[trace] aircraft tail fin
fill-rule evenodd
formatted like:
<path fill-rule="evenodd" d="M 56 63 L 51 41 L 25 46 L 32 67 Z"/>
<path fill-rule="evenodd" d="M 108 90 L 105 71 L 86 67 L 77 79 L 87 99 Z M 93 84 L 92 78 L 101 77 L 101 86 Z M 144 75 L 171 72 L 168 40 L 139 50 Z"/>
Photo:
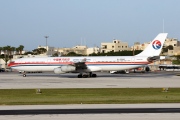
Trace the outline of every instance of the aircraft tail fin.
<path fill-rule="evenodd" d="M 145 49 L 143 49 L 145 50 L 135 56 L 149 56 L 147 57 L 154 56 L 159 56 L 163 47 L 163 45 L 167 36 L 168 33 L 159 33 L 155 38 Z"/>

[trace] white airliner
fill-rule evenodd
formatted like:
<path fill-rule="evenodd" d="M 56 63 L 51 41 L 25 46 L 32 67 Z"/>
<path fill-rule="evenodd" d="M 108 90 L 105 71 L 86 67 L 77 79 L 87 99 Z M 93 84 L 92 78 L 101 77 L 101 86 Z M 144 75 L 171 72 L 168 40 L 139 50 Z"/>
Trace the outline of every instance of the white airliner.
<path fill-rule="evenodd" d="M 160 58 L 160 56 L 159 56 L 165 40 L 167 36 L 167 33 L 161 33 L 157 35 L 157 36 L 147 47 L 146 49 L 139 54 L 135 56 L 106 56 L 90 57 L 86 56 L 80 57 L 55 57 L 35 58 L 21 58 L 14 61 L 12 61 L 7 65 L 13 69 L 20 71 L 27 71 L 25 72 L 34 71 L 54 71 L 55 74 L 72 73 L 79 73 L 78 76 L 79 78 L 86 77 L 96 77 L 96 74 L 95 74 L 91 72 L 104 71 L 117 71 L 131 69 L 144 66 Z M 23 76 L 26 77 L 26 73 L 24 73 Z"/>

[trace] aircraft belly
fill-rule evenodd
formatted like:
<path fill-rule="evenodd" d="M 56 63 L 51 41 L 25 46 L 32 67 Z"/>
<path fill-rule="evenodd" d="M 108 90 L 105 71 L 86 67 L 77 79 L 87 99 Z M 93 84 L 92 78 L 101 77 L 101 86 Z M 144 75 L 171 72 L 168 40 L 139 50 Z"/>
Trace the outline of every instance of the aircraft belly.
<path fill-rule="evenodd" d="M 102 71 L 114 71 L 125 70 L 134 68 L 143 66 L 141 65 L 115 65 L 107 66 L 103 65 L 105 66 L 101 66 Z"/>
<path fill-rule="evenodd" d="M 19 66 L 17 67 L 12 67 L 12 69 L 18 70 L 21 71 L 19 70 L 24 71 L 52 71 L 59 66 Z"/>

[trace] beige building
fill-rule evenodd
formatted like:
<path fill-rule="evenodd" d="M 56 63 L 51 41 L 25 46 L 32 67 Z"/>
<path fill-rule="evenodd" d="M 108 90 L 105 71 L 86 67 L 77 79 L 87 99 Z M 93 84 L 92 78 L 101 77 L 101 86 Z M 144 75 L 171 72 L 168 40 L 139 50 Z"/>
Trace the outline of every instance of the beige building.
<path fill-rule="evenodd" d="M 171 56 L 174 55 L 180 55 L 180 46 L 176 46 L 178 47 L 174 47 L 173 50 L 168 50 L 167 55 Z"/>
<path fill-rule="evenodd" d="M 119 40 L 114 39 L 112 43 L 101 43 L 101 51 L 102 53 L 106 53 L 111 51 L 118 52 L 116 51 L 121 51 L 130 50 L 130 49 L 127 42 L 123 42 Z"/>
<path fill-rule="evenodd" d="M 77 55 L 78 54 L 86 55 L 87 46 L 78 46 L 80 45 L 74 47 L 71 49 L 74 49 L 74 51 Z"/>
<path fill-rule="evenodd" d="M 56 54 L 55 47 L 45 46 L 38 46 L 38 48 L 43 48 L 47 49 L 47 52 L 42 55 L 45 55 L 52 56 L 55 52 Z"/>
<path fill-rule="evenodd" d="M 0 58 L 0 68 L 5 68 L 5 61 L 4 60 Z"/>
<path fill-rule="evenodd" d="M 59 55 L 65 55 L 71 52 L 76 52 L 74 53 L 79 54 L 86 55 L 87 46 L 81 46 L 77 45 L 77 46 L 70 48 L 56 48 L 55 51 L 59 53 L 61 54 Z"/>
<path fill-rule="evenodd" d="M 86 55 L 93 54 L 91 53 L 96 53 L 96 54 L 102 51 L 101 50 L 99 47 L 93 47 L 91 48 L 87 48 L 86 53 Z"/>
<path fill-rule="evenodd" d="M 171 45 L 172 47 L 173 45 L 173 50 L 168 50 L 168 52 L 166 53 L 162 53 L 165 55 L 171 56 L 176 55 L 180 55 L 180 40 L 179 42 L 177 38 L 167 38 L 165 41 L 164 46 L 166 47 Z"/>
<path fill-rule="evenodd" d="M 149 42 L 141 44 L 139 42 L 135 42 L 133 46 L 131 48 L 132 52 L 134 50 L 143 50 L 151 43 Z"/>
<path fill-rule="evenodd" d="M 167 38 L 165 41 L 164 46 L 167 46 L 172 45 L 174 47 L 180 46 L 180 40 L 179 42 L 177 38 Z"/>

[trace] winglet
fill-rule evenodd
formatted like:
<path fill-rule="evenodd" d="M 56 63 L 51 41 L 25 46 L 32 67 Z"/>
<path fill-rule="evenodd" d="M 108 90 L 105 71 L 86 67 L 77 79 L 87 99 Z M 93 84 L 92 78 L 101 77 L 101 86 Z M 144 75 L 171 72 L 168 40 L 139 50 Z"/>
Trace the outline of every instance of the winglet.
<path fill-rule="evenodd" d="M 148 57 L 153 56 L 159 56 L 163 47 L 163 45 L 168 34 L 169 33 L 159 33 L 153 41 L 146 47 L 144 51 L 143 51 L 137 55 L 135 56 L 150 56 Z"/>

